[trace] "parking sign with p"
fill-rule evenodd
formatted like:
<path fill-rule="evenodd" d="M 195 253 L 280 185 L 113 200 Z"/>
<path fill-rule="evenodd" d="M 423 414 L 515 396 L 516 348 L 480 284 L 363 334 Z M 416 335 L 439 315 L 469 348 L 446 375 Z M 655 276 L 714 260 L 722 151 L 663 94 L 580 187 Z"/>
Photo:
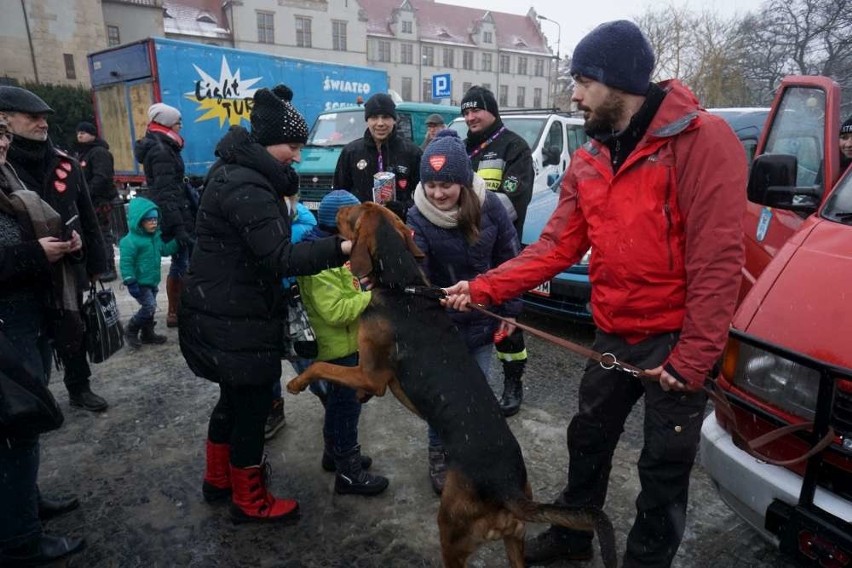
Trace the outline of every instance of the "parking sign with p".
<path fill-rule="evenodd" d="M 451 98 L 451 74 L 442 74 L 432 76 L 432 99 Z"/>

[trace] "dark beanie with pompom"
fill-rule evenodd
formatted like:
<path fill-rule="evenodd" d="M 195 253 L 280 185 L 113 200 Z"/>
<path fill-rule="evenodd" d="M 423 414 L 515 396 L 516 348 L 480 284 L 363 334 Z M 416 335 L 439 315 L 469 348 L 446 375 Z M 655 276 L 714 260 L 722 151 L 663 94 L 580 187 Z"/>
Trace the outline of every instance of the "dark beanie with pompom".
<path fill-rule="evenodd" d="M 287 85 L 280 84 L 271 90 L 265 88 L 257 90 L 254 96 L 250 119 L 253 135 L 256 141 L 264 146 L 270 146 L 287 143 L 298 143 L 303 144 L 307 141 L 308 133 L 308 127 L 304 119 L 291 103 L 293 92 Z"/>

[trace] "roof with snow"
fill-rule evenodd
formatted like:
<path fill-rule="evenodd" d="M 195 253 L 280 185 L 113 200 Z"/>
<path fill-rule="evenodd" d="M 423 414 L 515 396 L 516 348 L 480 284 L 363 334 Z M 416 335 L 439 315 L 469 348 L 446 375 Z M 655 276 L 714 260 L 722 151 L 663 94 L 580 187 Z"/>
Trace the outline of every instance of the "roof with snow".
<path fill-rule="evenodd" d="M 419 28 L 419 41 L 432 40 L 474 46 L 482 46 L 473 40 L 482 23 L 490 19 L 495 25 L 495 39 L 497 47 L 502 50 L 520 51 L 551 55 L 550 50 L 535 18 L 535 12 L 531 9 L 526 16 L 465 7 L 442 3 L 431 0 L 357 0 L 366 13 L 368 20 L 367 28 L 368 34 L 395 37 L 391 25 L 398 17 L 402 8 L 410 6 L 414 10 L 416 22 Z"/>
<path fill-rule="evenodd" d="M 163 20 L 165 34 L 170 34 L 227 40 L 231 40 L 231 34 L 221 0 L 166 0 L 163 2 L 164 16 Z"/>

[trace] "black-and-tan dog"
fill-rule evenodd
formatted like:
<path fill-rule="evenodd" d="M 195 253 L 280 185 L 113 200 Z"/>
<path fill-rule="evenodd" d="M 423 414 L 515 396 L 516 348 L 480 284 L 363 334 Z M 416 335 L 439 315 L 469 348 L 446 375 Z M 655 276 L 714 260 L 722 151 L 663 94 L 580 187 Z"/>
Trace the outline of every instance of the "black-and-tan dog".
<path fill-rule="evenodd" d="M 382 397 L 388 387 L 408 409 L 424 418 L 438 432 L 447 452 L 448 473 L 441 498 L 438 519 L 443 561 L 446 567 L 464 567 L 470 555 L 485 541 L 503 539 L 511 567 L 523 567 L 524 522 L 549 523 L 580 530 L 595 530 L 600 542 L 602 559 L 608 568 L 617 565 L 613 529 L 608 517 L 599 510 L 570 508 L 533 502 L 522 453 L 481 370 L 467 351 L 466 344 L 436 299 L 406 292 L 405 288 L 428 286 L 416 259 L 424 256 L 412 240 L 410 230 L 387 208 L 371 203 L 366 203 L 340 210 L 337 222 L 343 236 L 353 241 L 351 269 L 358 276 L 371 275 L 373 285 L 372 300 L 359 321 L 359 367 L 344 367 L 318 361 L 286 385 L 289 392 L 296 394 L 316 380 L 324 379 Z"/>

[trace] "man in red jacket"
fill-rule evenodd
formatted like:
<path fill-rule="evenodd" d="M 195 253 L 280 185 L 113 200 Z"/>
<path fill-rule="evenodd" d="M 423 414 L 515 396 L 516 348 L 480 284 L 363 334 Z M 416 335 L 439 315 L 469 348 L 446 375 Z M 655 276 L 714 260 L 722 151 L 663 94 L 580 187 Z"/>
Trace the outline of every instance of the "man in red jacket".
<path fill-rule="evenodd" d="M 568 428 L 569 471 L 567 486 L 556 501 L 565 505 L 604 507 L 613 453 L 631 407 L 645 395 L 644 446 L 638 464 L 641 492 L 636 502 L 637 514 L 628 538 L 623 567 L 671 565 L 684 531 L 690 473 L 696 456 L 707 397 L 700 389 L 721 354 L 735 305 L 744 256 L 741 225 L 745 208 L 746 164 L 740 143 L 724 121 L 703 111 L 692 92 L 676 80 L 650 84 L 655 55 L 647 39 L 632 22 L 616 21 L 600 25 L 577 45 L 570 70 L 576 84 L 572 99 L 585 114 L 585 127 L 592 140 L 575 153 L 562 184 L 559 203 L 538 241 L 524 250 L 519 256 L 469 282 L 460 282 L 449 289 L 448 305 L 462 310 L 468 302 L 497 304 L 547 280 L 578 261 L 591 245 L 592 314 L 598 329 L 593 349 L 614 354 L 617 359 L 646 369 L 656 380 L 640 379 L 590 363 L 579 387 L 579 408 Z M 553 527 L 527 542 L 525 557 L 528 566 L 560 559 L 590 559 L 592 534 Z"/>

